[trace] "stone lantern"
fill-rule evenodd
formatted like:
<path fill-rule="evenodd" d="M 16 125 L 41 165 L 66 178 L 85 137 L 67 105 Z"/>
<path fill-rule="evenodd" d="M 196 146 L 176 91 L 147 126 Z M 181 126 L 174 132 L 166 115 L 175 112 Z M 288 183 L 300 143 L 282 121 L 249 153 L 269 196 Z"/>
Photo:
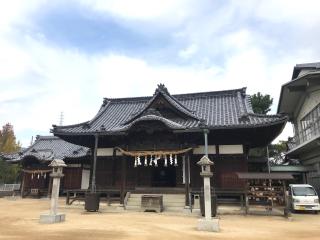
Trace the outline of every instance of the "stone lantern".
<path fill-rule="evenodd" d="M 40 217 L 40 223 L 54 223 L 61 222 L 65 221 L 65 214 L 59 213 L 57 212 L 58 206 L 58 202 L 60 183 L 60 179 L 65 175 L 61 172 L 63 171 L 63 167 L 67 166 L 63 160 L 59 159 L 55 159 L 48 165 L 53 168 L 52 173 L 49 175 L 53 178 L 52 189 L 51 200 L 51 204 L 50 213 L 48 214 L 41 214 Z"/>
<path fill-rule="evenodd" d="M 196 163 L 201 166 L 201 170 L 200 174 L 202 177 L 206 177 L 210 178 L 214 175 L 213 174 L 211 171 L 211 165 L 214 165 L 214 163 L 205 155 L 200 159 L 201 160 Z"/>
<path fill-rule="evenodd" d="M 212 218 L 211 194 L 210 179 L 213 175 L 211 171 L 211 165 L 213 165 L 213 162 L 209 159 L 207 155 L 205 155 L 196 163 L 201 166 L 201 170 L 200 175 L 203 177 L 204 181 L 204 206 L 205 218 L 203 219 L 199 219 L 198 224 L 198 230 L 207 231 L 211 231 L 215 232 L 219 231 L 219 219 L 215 218 Z"/>

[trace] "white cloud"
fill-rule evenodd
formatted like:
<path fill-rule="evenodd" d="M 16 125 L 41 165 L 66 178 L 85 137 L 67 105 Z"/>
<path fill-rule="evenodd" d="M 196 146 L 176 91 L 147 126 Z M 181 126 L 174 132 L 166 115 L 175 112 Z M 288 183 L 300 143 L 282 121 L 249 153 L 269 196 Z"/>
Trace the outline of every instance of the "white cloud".
<path fill-rule="evenodd" d="M 192 44 L 190 45 L 185 49 L 180 50 L 178 54 L 181 58 L 186 59 L 188 59 L 192 57 L 198 50 L 198 46 L 196 44 Z"/>
<path fill-rule="evenodd" d="M 294 63 L 314 61 L 318 55 L 316 50 L 310 47 L 299 48 L 298 46 L 290 51 L 282 51 L 286 46 L 281 45 L 280 40 L 273 36 L 266 35 L 261 30 L 250 26 L 249 18 L 269 24 L 270 29 L 287 22 L 291 28 L 306 29 L 319 23 L 318 2 L 306 1 L 299 4 L 295 1 L 232 1 L 222 6 L 209 6 L 210 0 L 202 4 L 197 1 L 152 1 L 142 0 L 134 1 L 126 0 L 104 1 L 98 0 L 92 1 L 80 0 L 73 3 L 82 3 L 103 15 L 111 14 L 116 20 L 132 22 L 136 31 L 144 31 L 144 24 L 171 29 L 175 27 L 175 31 L 167 34 L 180 44 L 172 54 L 190 64 L 186 65 L 178 65 L 174 62 L 156 63 L 145 58 L 136 56 L 128 56 L 123 53 L 101 53 L 97 55 L 84 54 L 79 51 L 60 48 L 47 45 L 40 39 L 21 32 L 18 39 L 15 38 L 16 26 L 29 24 L 36 9 L 45 6 L 45 1 L 18 1 L 14 0 L 0 5 L 0 84 L 6 88 L 0 88 L 0 123 L 12 122 L 17 132 L 18 138 L 27 146 L 31 136 L 26 136 L 24 132 L 47 133 L 52 123 L 57 123 L 62 110 L 65 114 L 65 125 L 88 120 L 96 113 L 104 97 L 119 97 L 152 95 L 158 83 L 165 83 L 171 93 L 180 93 L 200 91 L 220 90 L 247 86 L 250 94 L 258 91 L 271 94 L 275 103 L 272 111 L 275 112 L 281 84 L 290 80 Z M 291 134 L 290 127 L 285 128 L 283 135 Z M 313 31 L 309 31 L 305 38 L 312 37 Z M 157 52 L 163 53 L 161 49 Z"/>
<path fill-rule="evenodd" d="M 29 21 L 29 14 L 33 11 L 40 7 L 41 5 L 45 3 L 45 0 L 11 0 L 9 1 L 2 1 L 0 4 L 0 35 L 9 31 L 10 32 L 15 24 L 27 24 Z"/>
<path fill-rule="evenodd" d="M 288 139 L 288 137 L 292 137 L 293 135 L 293 127 L 291 123 L 287 123 L 281 134 L 271 143 L 275 143 L 274 144 L 279 142 L 280 141 L 287 141 Z"/>
<path fill-rule="evenodd" d="M 95 10 L 99 12 L 105 12 L 125 19 L 142 20 L 160 19 L 165 21 L 172 20 L 182 20 L 189 14 L 191 9 L 189 0 L 164 0 L 160 1 L 138 0 L 133 1 L 127 0 L 107 0 L 109 1 L 101 0 L 81 0 L 81 2 L 91 7 Z"/>
<path fill-rule="evenodd" d="M 320 6 L 320 2 L 317 0 L 306 0 L 302 1 L 298 0 L 271 0 L 267 1 L 259 1 L 256 10 L 256 16 L 269 21 L 277 23 L 286 22 L 294 23 L 294 25 L 298 25 L 309 28 L 319 24 L 320 17 L 319 12 Z"/>

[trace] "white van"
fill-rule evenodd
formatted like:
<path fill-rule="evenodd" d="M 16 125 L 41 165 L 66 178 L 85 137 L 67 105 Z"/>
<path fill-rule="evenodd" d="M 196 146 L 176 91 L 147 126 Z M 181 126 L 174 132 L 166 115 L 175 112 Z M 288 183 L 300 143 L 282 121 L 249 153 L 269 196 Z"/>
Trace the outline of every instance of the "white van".
<path fill-rule="evenodd" d="M 312 211 L 317 214 L 320 209 L 319 198 L 315 190 L 311 185 L 307 184 L 290 184 L 289 187 L 289 198 L 291 201 L 291 206 L 293 211 L 302 210 L 308 211 Z"/>

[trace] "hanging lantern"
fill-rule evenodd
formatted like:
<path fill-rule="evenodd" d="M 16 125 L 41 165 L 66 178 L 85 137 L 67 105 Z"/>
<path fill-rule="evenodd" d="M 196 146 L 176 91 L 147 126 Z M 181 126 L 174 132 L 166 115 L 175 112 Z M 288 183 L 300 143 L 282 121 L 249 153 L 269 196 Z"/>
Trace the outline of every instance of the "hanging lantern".
<path fill-rule="evenodd" d="M 47 175 L 47 174 L 45 172 L 44 177 L 45 180 Z"/>
<path fill-rule="evenodd" d="M 179 166 L 178 165 L 177 159 L 177 155 L 175 155 L 174 164 L 175 167 Z"/>
<path fill-rule="evenodd" d="M 140 166 L 142 165 L 140 158 L 140 156 L 138 156 L 137 159 L 137 165 Z"/>
<path fill-rule="evenodd" d="M 173 158 L 171 153 L 170 156 L 170 165 L 173 165 Z"/>
<path fill-rule="evenodd" d="M 167 167 L 168 165 L 168 163 L 167 160 L 168 162 L 167 155 L 165 155 L 164 160 L 164 167 Z"/>
<path fill-rule="evenodd" d="M 137 162 L 137 157 L 135 157 L 134 167 L 138 167 L 137 166 L 138 160 Z"/>
<path fill-rule="evenodd" d="M 34 175 L 33 177 L 33 173 L 32 172 L 31 179 L 33 179 Z"/>
<path fill-rule="evenodd" d="M 38 174 L 37 176 L 38 180 L 40 178 L 40 174 Z"/>

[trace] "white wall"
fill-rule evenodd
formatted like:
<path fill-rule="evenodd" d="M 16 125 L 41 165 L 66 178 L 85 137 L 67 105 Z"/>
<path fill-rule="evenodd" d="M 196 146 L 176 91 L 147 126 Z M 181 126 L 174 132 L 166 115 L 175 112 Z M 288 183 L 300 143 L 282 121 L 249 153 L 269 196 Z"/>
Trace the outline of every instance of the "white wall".
<path fill-rule="evenodd" d="M 198 146 L 199 147 L 193 149 L 193 154 L 197 154 L 204 155 L 205 153 L 205 149 L 204 145 L 202 145 Z M 208 154 L 216 154 L 216 146 L 214 145 L 208 145 Z"/>
<path fill-rule="evenodd" d="M 88 189 L 89 187 L 90 172 L 91 171 L 87 169 L 83 169 L 82 172 L 81 187 L 81 189 Z"/>
<path fill-rule="evenodd" d="M 97 151 L 97 156 L 113 156 L 113 152 L 114 148 L 98 148 Z M 116 150 L 116 154 L 117 156 L 121 156 L 122 155 L 120 151 Z"/>
<path fill-rule="evenodd" d="M 244 153 L 243 149 L 243 145 L 219 145 L 219 154 L 242 154 Z"/>
<path fill-rule="evenodd" d="M 242 154 L 244 153 L 243 149 L 243 145 L 219 145 L 219 154 Z M 204 150 L 204 145 L 201 145 L 196 148 L 193 149 L 193 154 L 195 154 L 204 155 L 205 151 Z M 214 145 L 208 145 L 208 154 L 216 154 L 216 146 Z"/>

